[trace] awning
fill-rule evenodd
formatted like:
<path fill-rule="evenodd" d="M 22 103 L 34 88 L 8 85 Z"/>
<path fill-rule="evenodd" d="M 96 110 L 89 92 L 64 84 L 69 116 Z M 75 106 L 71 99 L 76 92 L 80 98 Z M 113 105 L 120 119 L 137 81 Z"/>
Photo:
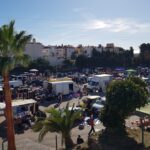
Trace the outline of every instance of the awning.
<path fill-rule="evenodd" d="M 25 100 L 21 99 L 22 100 L 17 99 L 19 100 L 14 100 L 12 101 L 12 105 L 13 107 L 18 106 L 31 104 L 38 103 L 33 99 L 23 99 Z"/>
<path fill-rule="evenodd" d="M 136 109 L 136 111 L 149 115 L 150 115 L 150 102 L 148 105 L 144 105 L 146 106 L 139 108 L 141 109 Z"/>
<path fill-rule="evenodd" d="M 12 103 L 12 107 L 14 107 L 19 106 L 32 104 L 37 103 L 34 99 L 23 99 L 25 100 L 21 99 L 17 99 L 19 100 L 13 100 Z M 5 103 L 0 103 L 0 110 L 6 109 L 5 108 Z"/>

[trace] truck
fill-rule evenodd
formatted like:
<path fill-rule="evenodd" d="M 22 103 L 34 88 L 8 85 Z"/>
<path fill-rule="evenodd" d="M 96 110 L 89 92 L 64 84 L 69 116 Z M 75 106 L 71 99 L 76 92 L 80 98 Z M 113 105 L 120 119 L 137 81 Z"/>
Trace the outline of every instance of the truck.
<path fill-rule="evenodd" d="M 57 80 L 55 81 L 51 81 L 48 83 L 48 87 L 51 91 L 52 93 L 58 95 L 60 93 L 63 95 L 67 95 L 68 94 L 77 92 L 79 89 L 75 83 L 71 80 L 65 80 L 61 81 Z"/>
<path fill-rule="evenodd" d="M 93 76 L 88 78 L 88 81 L 87 88 L 92 91 L 96 89 L 98 90 L 100 89 L 102 90 L 100 91 L 105 93 L 106 92 L 106 88 L 107 86 L 113 78 L 114 77 L 110 74 L 100 74 L 98 75 L 93 75 Z"/>

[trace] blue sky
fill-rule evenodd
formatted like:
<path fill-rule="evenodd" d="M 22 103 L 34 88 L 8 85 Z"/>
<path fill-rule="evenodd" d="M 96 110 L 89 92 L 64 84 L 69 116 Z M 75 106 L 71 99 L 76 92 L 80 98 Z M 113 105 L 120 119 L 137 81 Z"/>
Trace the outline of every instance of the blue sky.
<path fill-rule="evenodd" d="M 143 43 L 150 43 L 150 0 L 1 0 L 0 11 L 0 25 L 7 24 L 10 20 L 15 19 L 16 23 L 16 30 L 25 30 L 40 42 L 46 45 L 52 45 L 69 44 L 75 46 L 79 44 L 88 45 L 96 45 L 101 44 L 104 46 L 108 43 L 115 43 L 116 46 L 120 46 L 124 48 L 128 48 L 132 45 L 136 52 L 140 51 L 139 50 L 139 45 Z"/>

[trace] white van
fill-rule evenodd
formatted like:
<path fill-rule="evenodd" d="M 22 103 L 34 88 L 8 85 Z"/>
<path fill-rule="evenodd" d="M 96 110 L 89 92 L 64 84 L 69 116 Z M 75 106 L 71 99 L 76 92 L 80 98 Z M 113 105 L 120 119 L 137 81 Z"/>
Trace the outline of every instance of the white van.
<path fill-rule="evenodd" d="M 113 76 L 109 74 L 101 74 L 99 75 L 95 75 L 89 78 L 88 80 L 88 84 L 87 88 L 91 90 L 92 90 L 96 88 L 97 89 L 101 88 L 102 90 L 102 92 L 106 92 L 106 87 L 112 79 Z"/>

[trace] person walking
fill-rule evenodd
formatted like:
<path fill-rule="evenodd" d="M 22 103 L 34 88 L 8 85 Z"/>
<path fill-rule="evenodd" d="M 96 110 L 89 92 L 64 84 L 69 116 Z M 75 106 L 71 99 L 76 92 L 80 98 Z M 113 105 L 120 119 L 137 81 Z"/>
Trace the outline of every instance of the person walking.
<path fill-rule="evenodd" d="M 91 128 L 88 134 L 90 136 L 92 132 L 92 130 L 95 134 L 94 123 L 93 115 L 91 115 L 90 120 L 90 124 Z"/>
<path fill-rule="evenodd" d="M 58 104 L 60 105 L 62 101 L 62 93 L 59 93 L 58 96 Z"/>

